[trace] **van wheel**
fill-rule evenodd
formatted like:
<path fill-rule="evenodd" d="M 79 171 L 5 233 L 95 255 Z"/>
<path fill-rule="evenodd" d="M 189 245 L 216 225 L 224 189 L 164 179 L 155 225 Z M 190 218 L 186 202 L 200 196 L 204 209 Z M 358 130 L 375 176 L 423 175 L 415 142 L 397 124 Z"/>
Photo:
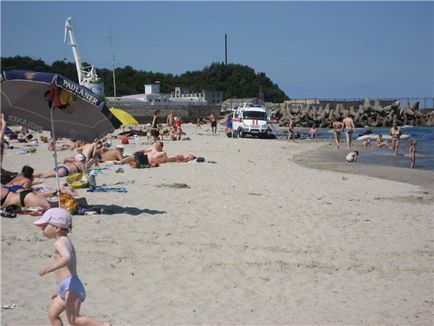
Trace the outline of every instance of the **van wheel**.
<path fill-rule="evenodd" d="M 244 138 L 245 136 L 245 132 L 244 134 L 243 130 L 239 130 L 239 136 L 240 138 Z"/>

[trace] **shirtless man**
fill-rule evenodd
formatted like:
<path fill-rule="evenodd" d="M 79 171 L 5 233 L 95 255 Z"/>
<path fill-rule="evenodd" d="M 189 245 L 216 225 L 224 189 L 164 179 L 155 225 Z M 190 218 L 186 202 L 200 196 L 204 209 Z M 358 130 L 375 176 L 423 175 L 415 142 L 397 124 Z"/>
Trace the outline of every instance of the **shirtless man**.
<path fill-rule="evenodd" d="M 337 119 L 333 122 L 334 134 L 335 142 L 337 146 L 338 150 L 340 146 L 340 136 L 342 131 L 344 127 L 344 125 L 342 121 L 339 120 L 341 119 Z"/>
<path fill-rule="evenodd" d="M 196 157 L 191 154 L 181 154 L 173 156 L 168 156 L 166 152 L 162 150 L 164 145 L 162 141 L 156 141 L 152 147 L 144 149 L 143 152 L 148 156 L 148 160 L 150 164 L 157 164 L 173 162 L 187 162 L 192 160 Z"/>
<path fill-rule="evenodd" d="M 153 145 L 149 148 L 144 149 L 143 152 L 148 156 L 148 160 L 150 164 L 157 164 L 169 162 L 169 158 L 166 152 L 162 150 L 164 146 L 162 141 L 156 140 Z"/>
<path fill-rule="evenodd" d="M 212 133 L 216 134 L 217 128 L 217 118 L 215 114 L 213 112 L 209 117 L 209 119 L 211 126 Z"/>
<path fill-rule="evenodd" d="M 348 149 L 352 148 L 351 147 L 352 141 L 352 134 L 355 128 L 353 121 L 353 119 L 348 115 L 347 114 L 345 118 L 342 122 L 344 126 L 346 134 L 347 143 L 348 145 Z"/>
<path fill-rule="evenodd" d="M 170 129 L 174 124 L 174 119 L 173 112 L 171 109 L 167 117 L 166 122 L 167 125 Z"/>

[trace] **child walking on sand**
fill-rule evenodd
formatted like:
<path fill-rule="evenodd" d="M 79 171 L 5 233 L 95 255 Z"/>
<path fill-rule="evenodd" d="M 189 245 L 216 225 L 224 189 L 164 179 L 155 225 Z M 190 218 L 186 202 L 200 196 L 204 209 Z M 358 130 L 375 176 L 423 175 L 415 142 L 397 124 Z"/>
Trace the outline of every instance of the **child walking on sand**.
<path fill-rule="evenodd" d="M 54 271 L 57 285 L 57 294 L 54 295 L 52 303 L 48 310 L 48 315 L 52 325 L 64 325 L 60 316 L 63 311 L 66 311 L 67 319 L 70 325 L 111 325 L 107 323 L 102 324 L 89 317 L 80 316 L 80 309 L 81 303 L 85 298 L 85 289 L 76 272 L 76 256 L 74 247 L 68 235 L 72 227 L 72 218 L 69 212 L 61 208 L 51 208 L 45 212 L 41 218 L 34 222 L 35 225 L 41 228 L 44 235 L 49 239 L 54 239 L 54 261 L 49 265 L 41 269 L 39 272 L 40 277 Z"/>

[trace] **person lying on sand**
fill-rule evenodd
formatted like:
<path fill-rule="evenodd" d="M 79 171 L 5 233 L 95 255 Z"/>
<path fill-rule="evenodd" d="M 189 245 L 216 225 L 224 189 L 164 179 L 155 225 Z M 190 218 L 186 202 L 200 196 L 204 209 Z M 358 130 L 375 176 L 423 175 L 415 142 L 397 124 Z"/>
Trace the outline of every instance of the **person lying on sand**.
<path fill-rule="evenodd" d="M 130 156 L 124 157 L 124 146 L 122 145 L 117 145 L 116 148 L 110 149 L 103 147 L 102 149 L 98 150 L 98 160 L 101 162 L 111 161 L 115 164 L 127 164 L 134 159 L 133 156 Z"/>
<path fill-rule="evenodd" d="M 98 152 L 102 147 L 103 149 L 103 145 L 101 140 L 98 139 L 91 143 L 86 143 L 82 146 L 80 147 L 76 147 L 75 150 L 76 154 L 83 154 L 85 158 L 85 162 L 90 166 L 94 164 L 98 166 L 98 162 L 97 155 L 98 157 Z M 70 163 L 75 161 L 75 156 L 64 158 L 63 163 Z"/>
<path fill-rule="evenodd" d="M 86 144 L 86 142 L 79 140 L 71 140 L 70 144 L 62 144 L 61 146 L 57 146 L 56 144 L 57 142 L 58 141 L 53 138 L 50 138 L 48 141 L 48 150 L 50 151 L 54 151 L 55 148 L 57 152 L 58 151 L 71 150 L 76 150 L 82 147 Z"/>
<path fill-rule="evenodd" d="M 34 192 L 30 189 L 25 190 L 16 193 L 3 186 L 1 188 L 1 208 L 7 208 L 11 206 L 26 207 L 40 207 L 47 208 L 50 206 L 47 200 L 44 196 Z"/>
<path fill-rule="evenodd" d="M 75 162 L 65 163 L 63 165 L 57 166 L 57 172 L 59 176 L 59 177 L 63 177 L 71 175 L 75 173 L 84 172 L 92 164 L 86 164 L 85 162 L 85 158 L 83 154 L 79 154 L 75 155 Z M 56 175 L 56 167 L 52 172 L 44 173 L 40 173 L 34 176 L 39 176 L 43 178 L 48 178 L 55 177 Z"/>
<path fill-rule="evenodd" d="M 173 162 L 188 162 L 194 160 L 195 156 L 191 154 L 180 154 L 172 156 L 168 156 L 166 152 L 163 149 L 164 145 L 162 141 L 155 141 L 152 147 L 144 149 L 143 152 L 148 156 L 149 164 L 157 164 Z"/>
<path fill-rule="evenodd" d="M 35 182 L 33 174 L 34 170 L 31 166 L 25 165 L 22 169 L 20 174 L 17 175 L 11 180 L 5 184 L 5 187 L 14 192 L 18 192 L 23 190 L 30 189 L 34 184 L 41 183 L 39 180 L 39 182 Z"/>

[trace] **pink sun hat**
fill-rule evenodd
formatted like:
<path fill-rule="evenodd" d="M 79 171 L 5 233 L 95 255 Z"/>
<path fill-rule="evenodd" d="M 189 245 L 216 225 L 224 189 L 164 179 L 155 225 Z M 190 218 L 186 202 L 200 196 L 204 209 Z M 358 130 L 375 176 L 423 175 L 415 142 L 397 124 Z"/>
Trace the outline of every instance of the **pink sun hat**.
<path fill-rule="evenodd" d="M 72 223 L 72 217 L 70 213 L 66 210 L 62 208 L 51 208 L 46 211 L 41 218 L 34 222 L 35 225 L 40 227 L 49 224 L 65 229 L 69 229 Z"/>

